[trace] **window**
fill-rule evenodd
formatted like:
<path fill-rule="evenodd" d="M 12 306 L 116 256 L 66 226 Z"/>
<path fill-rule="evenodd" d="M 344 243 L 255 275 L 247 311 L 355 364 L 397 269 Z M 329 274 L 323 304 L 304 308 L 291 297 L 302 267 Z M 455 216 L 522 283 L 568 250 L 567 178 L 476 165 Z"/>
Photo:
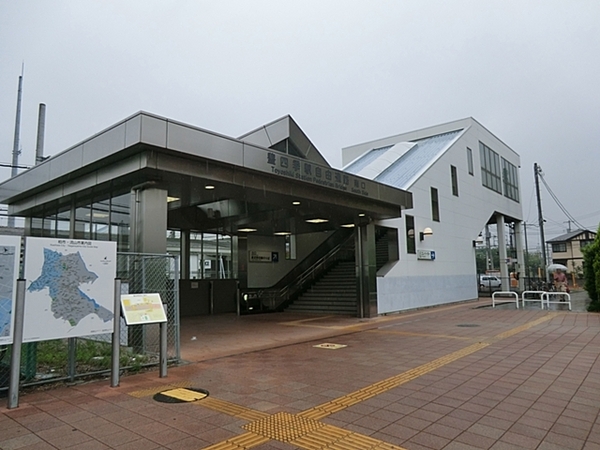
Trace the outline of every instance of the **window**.
<path fill-rule="evenodd" d="M 437 188 L 431 187 L 431 198 L 432 216 L 432 220 L 439 222 L 440 220 L 439 209 L 438 192 Z"/>
<path fill-rule="evenodd" d="M 580 248 L 583 249 L 589 245 L 593 244 L 594 242 L 594 240 L 581 240 L 580 243 Z"/>
<path fill-rule="evenodd" d="M 519 203 L 519 194 L 517 172 L 517 168 L 512 164 L 503 158 L 502 159 L 502 175 L 504 190 L 504 195 L 508 198 L 513 200 Z"/>
<path fill-rule="evenodd" d="M 407 249 L 407 254 L 416 254 L 415 228 L 414 225 L 414 217 L 410 215 L 406 215 L 405 218 L 406 237 Z"/>
<path fill-rule="evenodd" d="M 482 184 L 498 193 L 502 194 L 500 158 L 498 154 L 481 142 L 479 142 L 481 164 Z"/>
<path fill-rule="evenodd" d="M 470 175 L 474 175 L 474 169 L 473 158 L 473 154 L 471 149 L 467 147 L 467 158 L 468 168 L 468 172 Z"/>
<path fill-rule="evenodd" d="M 451 165 L 450 167 L 451 169 L 451 173 L 452 193 L 453 195 L 458 197 L 459 196 L 458 189 L 458 178 L 457 169 L 456 167 Z"/>
<path fill-rule="evenodd" d="M 567 251 L 567 248 L 566 243 L 562 242 L 564 243 L 552 243 L 552 251 L 555 253 L 563 253 Z"/>

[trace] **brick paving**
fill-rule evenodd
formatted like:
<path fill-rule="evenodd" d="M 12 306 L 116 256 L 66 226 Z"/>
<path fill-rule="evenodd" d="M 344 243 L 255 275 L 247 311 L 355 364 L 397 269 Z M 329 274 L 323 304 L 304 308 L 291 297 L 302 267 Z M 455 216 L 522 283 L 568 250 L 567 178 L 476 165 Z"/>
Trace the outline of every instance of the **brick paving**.
<path fill-rule="evenodd" d="M 107 380 L 20 393 L 20 407 L 10 410 L 0 405 L 0 449 L 197 449 L 226 450 L 313 449 L 504 450 L 600 449 L 600 315 L 581 312 L 478 308 L 485 300 L 365 320 L 346 318 L 273 314 L 238 318 L 225 316 L 208 323 L 195 323 L 182 334 L 182 354 L 191 363 L 169 369 L 167 378 L 158 378 L 158 371 L 123 377 L 119 388 L 110 388 Z M 158 403 L 152 394 L 176 387 L 201 388 L 211 393 L 207 398 L 190 403 Z M 312 347 L 325 341 L 347 346 L 336 350 Z"/>

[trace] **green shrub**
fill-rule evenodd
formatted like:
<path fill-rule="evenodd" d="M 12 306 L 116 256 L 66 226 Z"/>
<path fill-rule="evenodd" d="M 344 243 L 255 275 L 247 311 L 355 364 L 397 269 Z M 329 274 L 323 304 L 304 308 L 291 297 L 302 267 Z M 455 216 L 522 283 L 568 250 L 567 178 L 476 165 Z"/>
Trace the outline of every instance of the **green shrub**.
<path fill-rule="evenodd" d="M 584 261 L 583 267 L 584 283 L 584 287 L 588 294 L 591 301 L 587 311 L 600 312 L 600 300 L 599 296 L 600 282 L 600 228 L 594 242 L 583 249 Z"/>

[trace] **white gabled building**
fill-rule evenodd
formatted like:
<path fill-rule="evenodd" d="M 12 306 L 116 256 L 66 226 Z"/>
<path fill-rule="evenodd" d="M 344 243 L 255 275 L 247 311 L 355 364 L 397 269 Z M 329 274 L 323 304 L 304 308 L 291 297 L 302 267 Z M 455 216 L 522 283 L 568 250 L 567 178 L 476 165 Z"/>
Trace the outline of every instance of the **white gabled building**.
<path fill-rule="evenodd" d="M 519 176 L 520 156 L 472 117 L 448 123 L 352 146 L 342 149 L 342 160 L 344 171 L 410 192 L 413 196 L 413 208 L 404 212 L 401 218 L 375 221 L 376 227 L 388 227 L 396 237 L 399 249 L 397 260 L 389 262 L 377 272 L 377 310 L 379 314 L 414 308 L 478 298 L 475 257 L 475 241 L 487 224 L 497 225 L 502 277 L 508 287 L 505 223 L 514 223 L 515 237 L 519 267 L 524 267 L 521 234 L 522 208 Z"/>

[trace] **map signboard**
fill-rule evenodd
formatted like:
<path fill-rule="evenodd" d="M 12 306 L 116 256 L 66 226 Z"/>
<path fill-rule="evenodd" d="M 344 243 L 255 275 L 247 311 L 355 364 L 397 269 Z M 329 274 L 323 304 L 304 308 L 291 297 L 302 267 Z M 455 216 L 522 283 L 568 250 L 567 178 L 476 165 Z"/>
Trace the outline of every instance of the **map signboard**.
<path fill-rule="evenodd" d="M 116 274 L 116 242 L 110 242 L 70 239 L 29 238 L 26 239 L 24 273 L 26 281 L 25 304 L 25 315 L 23 335 L 23 342 L 30 342 L 54 339 L 95 335 L 113 332 L 114 302 L 114 281 Z"/>
<path fill-rule="evenodd" d="M 13 340 L 14 322 L 14 317 L 13 313 L 14 309 L 16 290 L 16 283 L 19 276 L 19 265 L 21 241 L 21 236 L 0 236 L 0 345 L 11 344 Z"/>
<path fill-rule="evenodd" d="M 147 293 L 145 294 L 129 294 L 121 296 L 121 304 L 124 317 L 127 325 L 134 325 L 166 322 L 167 319 L 162 301 L 158 293 Z"/>

